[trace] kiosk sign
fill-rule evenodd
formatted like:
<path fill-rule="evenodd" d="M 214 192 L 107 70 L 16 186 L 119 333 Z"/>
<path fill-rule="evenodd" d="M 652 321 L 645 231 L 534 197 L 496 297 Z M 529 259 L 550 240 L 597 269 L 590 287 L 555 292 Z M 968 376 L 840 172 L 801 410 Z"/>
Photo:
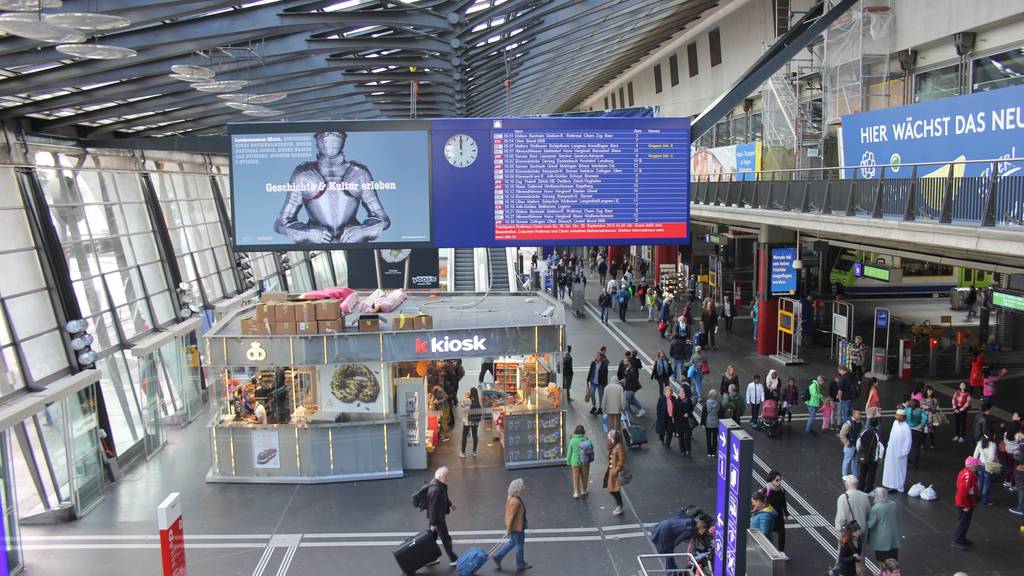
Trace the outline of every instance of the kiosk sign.
<path fill-rule="evenodd" d="M 157 507 L 158 526 L 160 533 L 160 544 L 163 572 L 163 576 L 188 576 L 185 554 L 185 545 L 180 493 L 172 493 Z"/>

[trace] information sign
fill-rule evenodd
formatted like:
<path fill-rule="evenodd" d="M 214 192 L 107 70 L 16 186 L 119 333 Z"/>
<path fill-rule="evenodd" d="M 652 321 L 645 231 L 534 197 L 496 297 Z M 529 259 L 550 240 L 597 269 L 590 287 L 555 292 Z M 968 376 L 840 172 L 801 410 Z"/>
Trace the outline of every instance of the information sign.
<path fill-rule="evenodd" d="M 185 540 L 184 536 L 180 494 L 175 492 L 170 494 L 157 508 L 157 517 L 160 534 L 160 544 L 163 572 L 163 576 L 188 576 L 185 553 Z"/>
<path fill-rule="evenodd" d="M 729 435 L 731 430 L 738 426 L 732 419 L 721 419 L 719 423 L 717 442 L 717 483 L 713 566 L 715 576 L 725 576 L 725 554 L 727 525 L 726 518 L 728 514 L 727 507 L 729 488 Z"/>
<path fill-rule="evenodd" d="M 992 294 L 992 302 L 994 306 L 1015 311 L 1024 311 L 1024 294 L 1005 291 L 997 289 L 993 289 Z"/>
<path fill-rule="evenodd" d="M 862 274 L 863 277 L 878 280 L 884 282 L 890 282 L 891 272 L 889 268 L 868 264 L 864 264 Z"/>
<path fill-rule="evenodd" d="M 727 531 L 725 558 L 725 576 L 741 576 L 746 574 L 745 564 L 746 556 L 746 530 L 749 525 L 750 515 L 751 468 L 753 452 L 753 438 L 743 429 L 734 429 L 730 431 L 729 466 L 729 501 L 727 521 Z"/>
<path fill-rule="evenodd" d="M 889 326 L 889 310 L 884 308 L 877 308 L 875 314 L 875 324 L 877 328 L 882 329 L 887 329 Z"/>
<path fill-rule="evenodd" d="M 773 248 L 771 251 L 771 292 L 775 294 L 783 293 L 790 294 L 795 293 L 797 286 L 797 280 L 796 271 L 793 266 L 797 256 L 796 248 Z"/>

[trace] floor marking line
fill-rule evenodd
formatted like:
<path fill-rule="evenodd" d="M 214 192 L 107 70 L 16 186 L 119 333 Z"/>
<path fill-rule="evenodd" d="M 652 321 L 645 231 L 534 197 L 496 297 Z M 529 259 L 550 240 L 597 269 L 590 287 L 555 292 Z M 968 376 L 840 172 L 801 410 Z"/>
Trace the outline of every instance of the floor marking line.
<path fill-rule="evenodd" d="M 285 555 L 279 568 L 275 576 L 285 576 L 288 570 L 297 550 L 297 546 L 291 546 L 286 549 Z"/>
<path fill-rule="evenodd" d="M 267 545 L 258 563 L 253 572 L 253 576 L 262 576 L 264 570 L 269 562 L 271 556 L 272 556 L 275 549 L 274 547 Z"/>
<path fill-rule="evenodd" d="M 21 541 L 47 541 L 58 540 L 86 541 L 97 540 L 106 541 L 129 540 L 158 540 L 160 535 L 150 534 L 140 534 L 138 535 L 26 535 L 21 537 Z M 189 534 L 185 536 L 186 541 L 195 540 L 269 540 L 272 535 L 235 535 L 227 534 L 221 535 L 199 534 L 193 535 Z"/>

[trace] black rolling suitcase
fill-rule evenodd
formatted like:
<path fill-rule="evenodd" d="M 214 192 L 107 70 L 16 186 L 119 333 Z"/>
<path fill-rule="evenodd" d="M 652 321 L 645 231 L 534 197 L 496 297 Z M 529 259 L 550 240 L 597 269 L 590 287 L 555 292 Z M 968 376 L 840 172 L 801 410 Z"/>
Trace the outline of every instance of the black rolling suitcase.
<path fill-rule="evenodd" d="M 414 573 L 419 569 L 441 557 L 441 551 L 437 543 L 435 534 L 429 530 L 425 530 L 408 539 L 392 552 L 403 574 L 410 575 Z"/>
<path fill-rule="evenodd" d="M 641 426 L 633 425 L 630 421 L 628 415 L 628 406 L 627 409 L 623 414 L 623 434 L 625 442 L 629 447 L 637 448 L 648 443 L 648 439 L 647 430 Z"/>

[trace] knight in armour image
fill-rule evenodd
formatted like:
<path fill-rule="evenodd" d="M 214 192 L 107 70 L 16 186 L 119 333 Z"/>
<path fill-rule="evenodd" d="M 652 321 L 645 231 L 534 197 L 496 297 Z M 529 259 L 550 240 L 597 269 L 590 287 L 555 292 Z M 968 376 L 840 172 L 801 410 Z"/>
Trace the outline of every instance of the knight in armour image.
<path fill-rule="evenodd" d="M 285 202 L 275 222 L 274 229 L 278 233 L 287 235 L 293 242 L 321 244 L 338 243 L 344 244 L 374 241 L 390 224 L 390 220 L 372 186 L 373 178 L 368 168 L 360 163 L 346 159 L 344 152 L 347 135 L 344 131 L 327 131 L 314 134 L 318 152 L 316 160 L 298 165 L 292 173 L 290 182 L 296 185 L 294 191 L 288 192 Z M 365 208 L 366 216 L 361 222 L 356 218 L 360 204 Z M 299 221 L 299 214 L 304 206 L 308 217 L 306 222 Z"/>

